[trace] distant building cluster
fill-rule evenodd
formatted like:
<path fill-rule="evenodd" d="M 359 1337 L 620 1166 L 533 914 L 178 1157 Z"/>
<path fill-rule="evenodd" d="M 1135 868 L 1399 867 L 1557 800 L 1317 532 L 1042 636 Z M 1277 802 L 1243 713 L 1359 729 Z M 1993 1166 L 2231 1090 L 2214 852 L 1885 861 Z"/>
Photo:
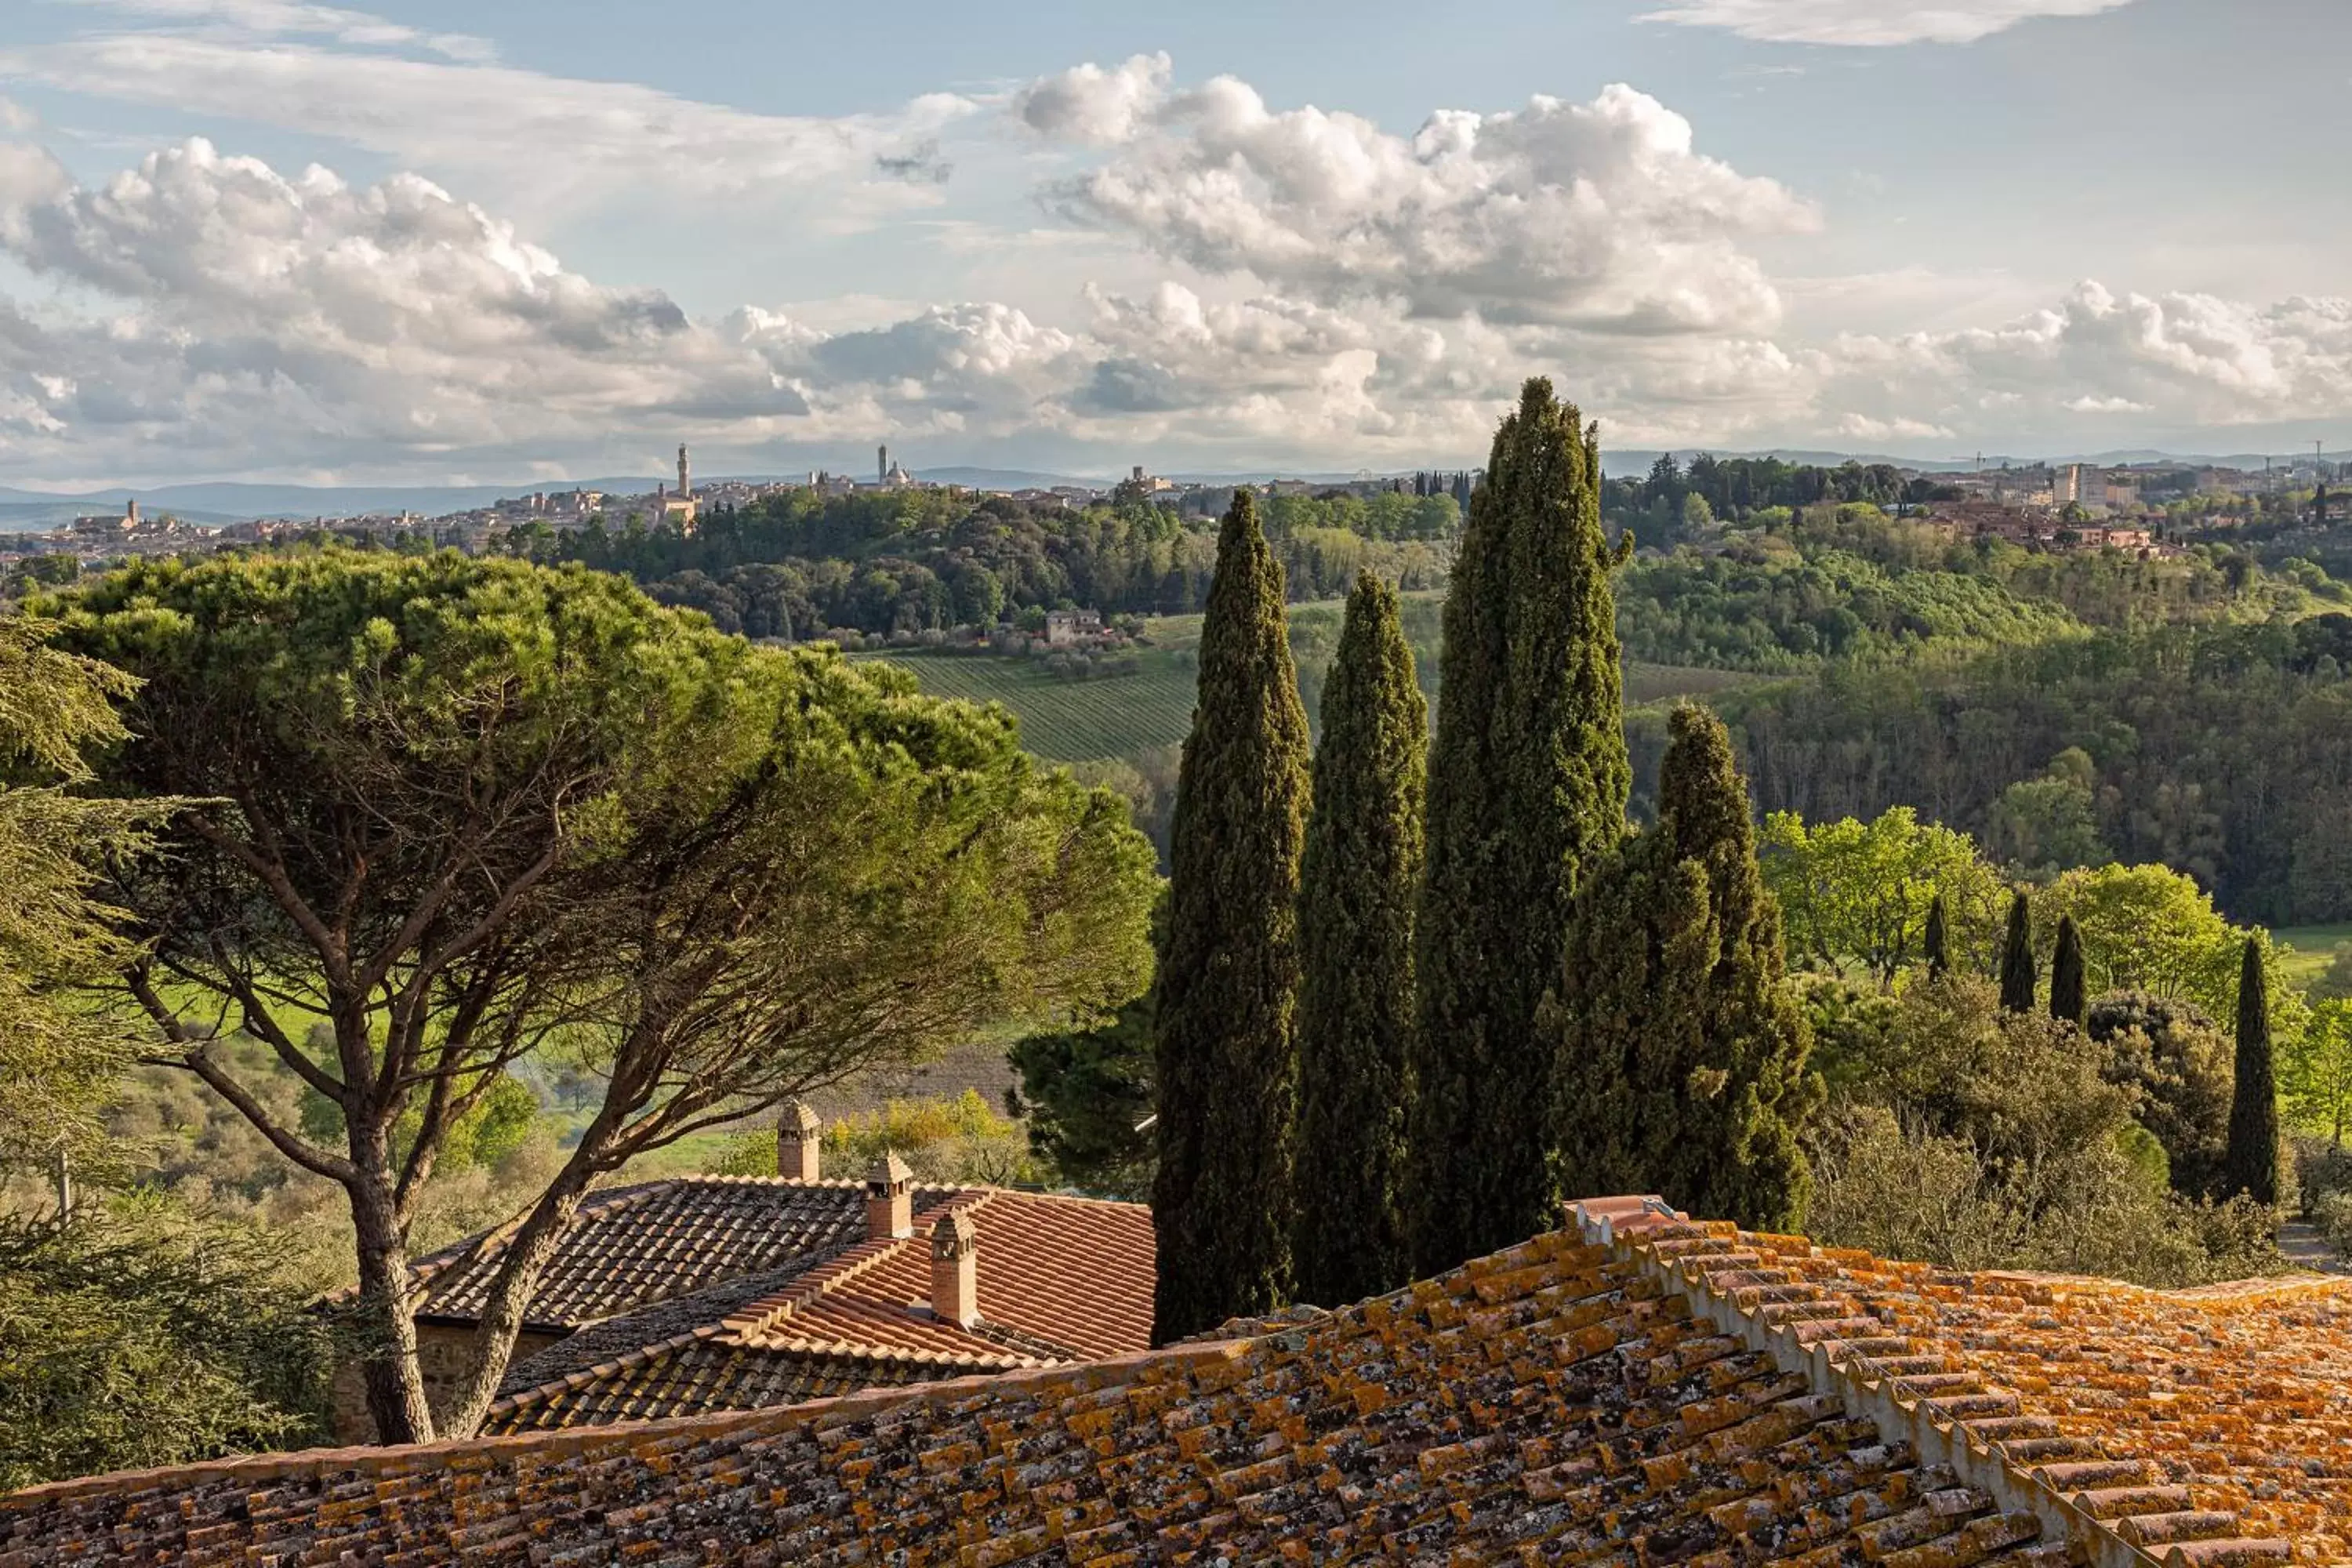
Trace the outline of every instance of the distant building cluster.
<path fill-rule="evenodd" d="M 2199 527 L 2229 527 L 2251 518 L 2259 498 L 2316 488 L 2320 498 L 2313 507 L 2315 522 L 2332 519 L 2327 493 L 2331 468 L 2315 458 L 2253 469 L 2157 462 L 2115 468 L 2085 463 L 1990 468 L 1935 477 L 1939 487 L 1959 492 L 1960 500 L 1932 503 L 1925 513 L 1929 521 L 1958 536 L 1992 538 L 2054 552 L 2118 550 L 2151 558 L 2179 554 L 2179 545 L 2167 542 L 2167 503 L 2195 500 L 2213 507 L 2198 519 Z M 2244 503 L 2239 511 L 2230 509 L 2233 498 Z"/>

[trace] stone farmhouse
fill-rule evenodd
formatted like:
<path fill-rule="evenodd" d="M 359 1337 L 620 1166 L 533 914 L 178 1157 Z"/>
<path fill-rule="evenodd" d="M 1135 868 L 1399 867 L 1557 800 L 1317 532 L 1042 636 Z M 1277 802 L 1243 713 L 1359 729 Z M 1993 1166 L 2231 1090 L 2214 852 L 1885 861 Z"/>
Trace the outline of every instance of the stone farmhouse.
<path fill-rule="evenodd" d="M 595 1194 L 538 1286 L 486 1431 L 511 1432 L 762 1407 L 860 1390 L 1095 1361 L 1147 1347 L 1152 1314 L 1154 1239 L 1150 1211 L 1139 1205 L 990 1188 L 919 1185 L 894 1154 L 857 1181 L 823 1178 L 821 1124 L 797 1102 L 782 1117 L 777 1177 L 680 1177 Z M 416 1322 L 429 1395 L 436 1409 L 463 1370 L 507 1233 L 493 1230 L 418 1261 Z M 340 1440 L 374 1440 L 356 1365 L 337 1378 L 334 1417 Z"/>
<path fill-rule="evenodd" d="M 1560 1230 L 1346 1310 L 1229 1324 L 1211 1339 L 1091 1361 L 864 1391 L 800 1404 L 399 1449 L 329 1450 L 63 1482 L 0 1499 L 0 1564 L 541 1563 L 1012 1565 L 1319 1563 L 1878 1565 L 1882 1568 L 2231 1568 L 2352 1562 L 2352 1281 L 2299 1278 L 2173 1294 L 2081 1279 L 1945 1271 L 1684 1218 L 1654 1197 L 1574 1205 Z"/>

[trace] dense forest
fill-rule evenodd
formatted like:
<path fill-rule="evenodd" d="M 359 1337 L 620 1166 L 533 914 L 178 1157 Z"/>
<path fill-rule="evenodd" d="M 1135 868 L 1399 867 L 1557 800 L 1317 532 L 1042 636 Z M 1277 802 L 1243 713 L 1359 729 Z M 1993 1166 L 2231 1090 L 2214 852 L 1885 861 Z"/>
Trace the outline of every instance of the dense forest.
<path fill-rule="evenodd" d="M 1192 614 L 1202 606 L 1214 552 L 1212 519 L 1230 492 L 1191 492 L 1181 508 L 1123 486 L 1108 504 L 1070 510 L 950 489 L 866 490 L 839 496 L 796 489 L 710 514 L 689 534 L 628 517 L 560 531 L 539 523 L 506 535 L 504 549 L 540 563 L 572 561 L 629 575 L 666 603 L 702 610 L 723 630 L 799 641 L 845 628 L 866 634 L 941 630 L 1063 605 L 1118 614 Z M 1266 498 L 1263 522 L 1293 602 L 1339 597 L 1366 567 L 1412 589 L 1443 584 L 1471 476 L 1424 474 L 1405 488 L 1361 495 L 1340 489 Z M 1874 517 L 1943 493 L 1887 466 L 1828 468 L 1700 457 L 1685 470 L 1665 457 L 1646 479 L 1604 485 L 1604 517 L 1612 533 L 1631 531 L 1639 544 L 1654 548 L 1702 540 L 1715 521 L 1764 512 L 1768 522 L 1801 527 L 1797 512 L 1857 506 Z M 1782 668 L 1768 660 L 1738 668 Z"/>
<path fill-rule="evenodd" d="M 2330 922 L 2352 917 L 2352 616 L 2328 614 L 2295 620 L 2121 628 L 1958 657 L 1828 666 L 1815 679 L 1727 693 L 1717 703 L 1741 735 L 1759 804 L 1813 819 L 1873 816 L 1895 804 L 1980 835 L 2027 868 L 2057 869 L 2111 859 L 2161 862 L 2194 875 L 2235 919 L 2281 924 Z"/>
<path fill-rule="evenodd" d="M 2194 874 L 2236 919 L 2278 924 L 2336 921 L 2352 913 L 2352 595 L 2309 558 L 2277 556 L 2267 568 L 2253 550 L 2216 543 L 2147 561 L 2110 552 L 2043 553 L 1996 542 L 1958 542 L 1864 506 L 1814 507 L 1764 528 L 1723 531 L 1713 547 L 1639 558 L 1619 575 L 1619 623 L 1629 658 L 1803 678 L 1747 686 L 1714 700 L 1736 730 L 1759 806 L 1819 819 L 1873 816 L 1897 805 L 1979 836 L 2019 874 L 2042 877 L 2112 860 L 2158 861 Z M 1664 745 L 1662 723 L 1634 715 L 1636 757 L 1654 758 Z"/>
<path fill-rule="evenodd" d="M 1937 640 L 1990 643 L 2042 639 L 2080 629 L 2074 616 L 2046 601 L 2019 597 L 1990 576 L 1936 571 L 1892 572 L 1855 554 L 1830 551 L 1806 557 L 1793 550 L 1748 549 L 1706 555 L 1687 551 L 1631 564 L 1620 578 L 1619 629 L 1629 657 L 1653 662 L 1769 672 L 1795 672 L 1829 661 L 1894 654 Z"/>

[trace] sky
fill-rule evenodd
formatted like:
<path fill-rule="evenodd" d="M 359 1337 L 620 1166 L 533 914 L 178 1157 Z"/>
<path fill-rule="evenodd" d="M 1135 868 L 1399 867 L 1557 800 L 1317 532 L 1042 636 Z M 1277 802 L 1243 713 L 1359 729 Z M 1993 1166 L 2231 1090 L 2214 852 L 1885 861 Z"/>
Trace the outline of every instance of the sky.
<path fill-rule="evenodd" d="M 2352 8 L 2336 0 L 1233 0 L 814 5 L 799 0 L 379 0 L 370 11 L 296 0 L 0 0 L 0 484 L 58 489 L 224 479 L 321 483 L 525 483 L 659 470 L 682 441 L 705 474 L 871 468 L 880 442 L 903 462 L 1080 473 L 1396 469 L 1474 465 L 1524 377 L 1548 374 L 1618 448 L 1829 449 L 1941 459 L 2139 449 L 2231 453 L 2352 447 L 2352 216 L 2335 163 L 2352 137 Z"/>

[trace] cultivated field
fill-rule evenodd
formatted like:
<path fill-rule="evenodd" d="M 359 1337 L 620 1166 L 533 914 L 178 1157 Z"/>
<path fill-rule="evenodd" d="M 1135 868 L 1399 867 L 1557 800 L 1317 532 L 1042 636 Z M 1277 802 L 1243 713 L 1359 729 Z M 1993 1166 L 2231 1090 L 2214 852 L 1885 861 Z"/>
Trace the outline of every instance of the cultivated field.
<path fill-rule="evenodd" d="M 926 691 L 943 697 L 1003 703 L 1017 716 L 1025 749 L 1052 762 L 1074 762 L 1128 755 L 1152 746 L 1181 743 L 1191 722 L 1195 671 L 1168 650 L 1145 651 L 1139 672 L 1085 680 L 1060 679 L 1045 672 L 1041 660 L 895 652 L 888 658 L 916 675 Z"/>

